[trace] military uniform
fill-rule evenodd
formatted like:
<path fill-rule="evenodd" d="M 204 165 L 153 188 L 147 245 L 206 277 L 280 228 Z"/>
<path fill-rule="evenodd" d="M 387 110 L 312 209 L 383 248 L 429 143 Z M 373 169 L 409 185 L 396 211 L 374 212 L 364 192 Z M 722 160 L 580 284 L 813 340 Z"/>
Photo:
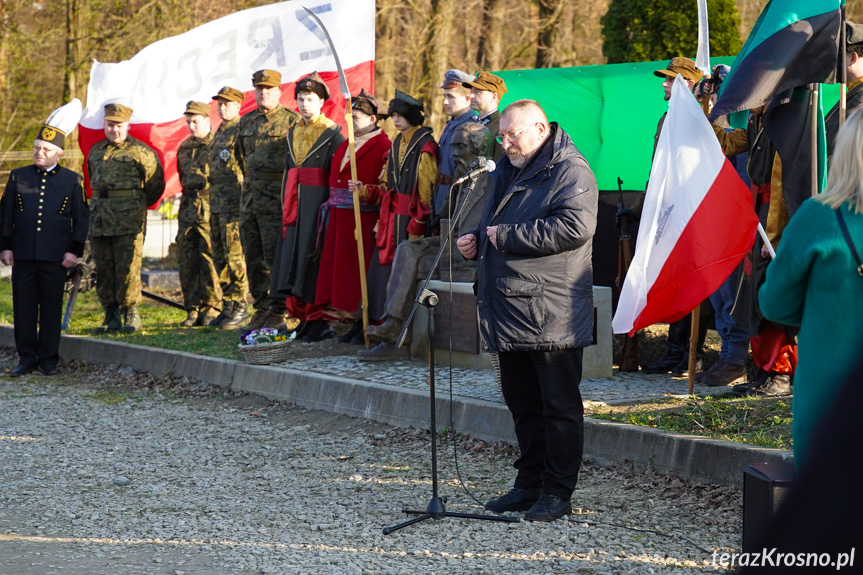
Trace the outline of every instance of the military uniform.
<path fill-rule="evenodd" d="M 245 261 L 240 238 L 240 197 L 243 179 L 242 167 L 235 151 L 235 144 L 239 133 L 240 117 L 228 121 L 224 121 L 214 135 L 210 148 L 209 176 L 210 188 L 210 218 L 212 252 L 216 270 L 220 273 L 223 307 L 229 303 L 233 305 L 244 304 L 248 286 Z"/>
<path fill-rule="evenodd" d="M 240 233 L 250 288 L 256 310 L 263 311 L 268 310 L 284 316 L 285 308 L 284 297 L 270 298 L 269 294 L 271 265 L 275 258 L 277 242 L 281 234 L 282 224 L 281 196 L 288 129 L 298 120 L 298 114 L 279 105 L 267 114 L 256 109 L 242 116 L 239 122 L 239 134 L 235 149 L 243 164 L 244 177 L 240 205 Z"/>
<path fill-rule="evenodd" d="M 141 264 L 146 223 L 147 206 L 157 203 L 163 193 L 165 185 L 163 169 L 154 151 L 138 139 L 128 136 L 121 144 L 117 145 L 103 139 L 92 146 L 87 161 L 89 178 L 93 194 L 90 204 L 90 226 L 91 248 L 97 271 L 97 294 L 106 312 L 106 329 L 115 329 L 121 309 L 125 317 L 131 312 L 136 315 L 141 296 Z M 126 321 L 125 332 L 135 331 L 138 322 Z M 110 318 L 115 321 L 108 327 Z"/>
<path fill-rule="evenodd" d="M 190 315 L 188 319 L 193 319 L 197 311 L 199 325 L 209 312 L 219 304 L 221 297 L 218 274 L 212 257 L 210 219 L 210 189 L 208 181 L 210 146 L 214 138 L 211 131 L 202 139 L 191 136 L 180 144 L 177 155 L 177 169 L 182 189 L 182 196 L 178 213 L 178 232 L 177 237 L 179 273 L 185 308 Z"/>

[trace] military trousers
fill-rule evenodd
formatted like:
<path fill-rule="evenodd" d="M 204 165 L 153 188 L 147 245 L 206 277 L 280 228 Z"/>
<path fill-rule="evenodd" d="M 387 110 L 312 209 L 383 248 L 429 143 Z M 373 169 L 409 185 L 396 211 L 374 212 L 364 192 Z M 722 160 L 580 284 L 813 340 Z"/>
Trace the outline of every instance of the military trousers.
<path fill-rule="evenodd" d="M 286 312 L 285 297 L 271 298 L 269 294 L 270 282 L 270 275 L 276 252 L 277 243 L 282 231 L 282 213 L 270 214 L 259 214 L 243 212 L 240 219 L 240 233 L 243 251 L 245 256 L 249 290 L 254 300 L 253 306 L 257 310 L 269 310 L 281 315 Z"/>
<path fill-rule="evenodd" d="M 239 303 L 245 301 L 245 296 L 248 291 L 248 284 L 245 260 L 240 235 L 240 223 L 237 214 L 221 213 L 211 213 L 210 218 L 211 239 L 213 259 L 219 277 L 223 302 L 230 302 Z"/>
<path fill-rule="evenodd" d="M 218 306 L 221 299 L 218 274 L 212 254 L 208 201 L 201 197 L 183 196 L 178 214 L 178 231 L 177 238 L 179 275 L 186 311 L 197 310 L 203 307 L 211 307 Z"/>
<path fill-rule="evenodd" d="M 137 233 L 108 236 L 91 236 L 90 241 L 91 250 L 96 267 L 97 275 L 96 291 L 103 308 L 138 306 L 141 299 L 141 266 L 145 231 L 141 230 Z"/>

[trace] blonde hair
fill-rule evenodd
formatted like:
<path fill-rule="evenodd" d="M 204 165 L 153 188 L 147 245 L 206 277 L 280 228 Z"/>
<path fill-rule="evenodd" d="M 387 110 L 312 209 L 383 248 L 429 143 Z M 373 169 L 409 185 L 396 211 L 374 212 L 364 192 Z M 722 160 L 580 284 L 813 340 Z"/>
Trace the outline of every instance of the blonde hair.
<path fill-rule="evenodd" d="M 837 134 L 834 152 L 831 158 L 828 176 L 827 188 L 823 194 L 817 196 L 816 200 L 836 210 L 842 205 L 847 203 L 852 213 L 863 214 L 863 109 L 857 108 L 847 119 Z"/>

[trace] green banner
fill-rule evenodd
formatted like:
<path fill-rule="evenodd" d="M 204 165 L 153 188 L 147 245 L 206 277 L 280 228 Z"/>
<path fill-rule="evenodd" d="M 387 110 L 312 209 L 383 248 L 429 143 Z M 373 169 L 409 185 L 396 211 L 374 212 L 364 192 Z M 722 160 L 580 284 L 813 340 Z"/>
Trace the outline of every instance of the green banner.
<path fill-rule="evenodd" d="M 657 122 L 667 110 L 661 78 L 654 76 L 653 71 L 666 68 L 668 61 L 493 72 L 505 80 L 508 90 L 503 100 L 501 109 L 514 100 L 528 98 L 539 102 L 550 120 L 560 124 L 588 160 L 596 176 L 601 191 L 617 191 L 617 177 L 623 179 L 623 190 L 644 190 L 649 176 Z M 839 85 L 823 85 L 823 103 L 825 114 L 838 100 Z M 712 65 L 733 63 L 733 57 L 711 59 Z"/>

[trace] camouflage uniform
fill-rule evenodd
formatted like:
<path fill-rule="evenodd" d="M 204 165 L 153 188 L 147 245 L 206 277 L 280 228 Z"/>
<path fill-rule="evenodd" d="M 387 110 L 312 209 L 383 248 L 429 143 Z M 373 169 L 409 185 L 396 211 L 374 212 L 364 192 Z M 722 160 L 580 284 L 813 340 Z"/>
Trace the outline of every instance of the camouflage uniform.
<path fill-rule="evenodd" d="M 245 295 L 248 290 L 245 261 L 240 238 L 240 197 L 243 179 L 242 168 L 234 148 L 239 132 L 239 117 L 229 121 L 223 121 L 214 136 L 210 148 L 210 216 L 212 251 L 214 263 L 219 274 L 224 303 L 238 303 L 245 302 Z"/>
<path fill-rule="evenodd" d="M 120 144 L 115 145 L 104 139 L 92 146 L 88 158 L 88 172 L 93 193 L 90 204 L 90 229 L 91 247 L 98 274 L 97 293 L 103 307 L 107 310 L 119 307 L 127 308 L 137 306 L 141 297 L 141 264 L 147 207 L 157 202 L 163 193 L 165 185 L 163 170 L 156 153 L 142 142 L 130 136 Z"/>
<path fill-rule="evenodd" d="M 210 191 L 208 182 L 210 145 L 214 138 L 211 131 L 202 140 L 191 136 L 182 142 L 177 151 L 177 169 L 182 189 L 182 196 L 178 213 L 178 232 L 177 237 L 179 273 L 185 308 L 189 311 L 204 311 L 204 308 L 217 307 L 221 299 L 218 274 L 212 258 L 210 223 Z"/>
<path fill-rule="evenodd" d="M 248 279 L 256 310 L 269 310 L 279 315 L 285 315 L 285 301 L 283 297 L 269 298 L 270 271 L 276 252 L 276 245 L 282 229 L 282 210 L 281 199 L 288 130 L 299 118 L 298 114 L 279 105 L 267 114 L 254 110 L 241 117 L 236 150 L 244 165 L 244 178 L 240 205 L 240 234 L 247 267 Z"/>

